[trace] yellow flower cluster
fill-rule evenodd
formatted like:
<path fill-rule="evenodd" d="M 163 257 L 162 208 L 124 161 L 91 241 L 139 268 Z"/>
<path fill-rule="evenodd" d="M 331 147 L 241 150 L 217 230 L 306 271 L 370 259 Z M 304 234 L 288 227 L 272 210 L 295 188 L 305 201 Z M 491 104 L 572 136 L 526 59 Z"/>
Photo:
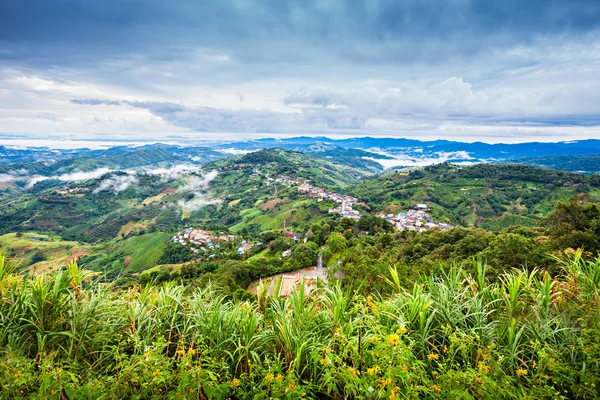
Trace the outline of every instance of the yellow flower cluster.
<path fill-rule="evenodd" d="M 382 387 L 386 387 L 391 385 L 392 381 L 391 378 L 387 378 L 383 379 L 384 378 L 379 378 L 378 382 Z"/>
<path fill-rule="evenodd" d="M 516 370 L 516 374 L 519 376 L 527 376 L 528 372 L 527 370 L 521 368 Z"/>
<path fill-rule="evenodd" d="M 402 326 L 401 326 L 396 330 L 396 334 L 397 334 L 401 335 L 406 333 L 408 331 L 406 327 Z"/>
<path fill-rule="evenodd" d="M 269 382 L 273 380 L 274 379 L 274 375 L 275 374 L 269 373 L 265 375 L 265 381 Z"/>
<path fill-rule="evenodd" d="M 275 379 L 279 382 L 283 381 L 284 378 L 282 374 L 278 374 Z"/>
<path fill-rule="evenodd" d="M 435 384 L 433 384 L 432 386 L 431 384 L 431 389 L 438 393 L 441 392 L 441 388 Z"/>
<path fill-rule="evenodd" d="M 396 346 L 400 344 L 400 338 L 398 334 L 390 334 L 387 339 L 388 343 L 392 346 Z"/>
<path fill-rule="evenodd" d="M 327 357 L 323 357 L 325 358 L 320 359 L 319 363 L 324 366 L 329 364 L 330 361 L 329 360 Z"/>
<path fill-rule="evenodd" d="M 486 365 L 481 362 L 479 362 L 478 367 L 480 371 L 484 374 L 488 374 L 490 369 L 489 366 Z"/>
<path fill-rule="evenodd" d="M 355 377 L 358 377 L 356 376 L 360 375 L 360 371 L 357 370 L 357 369 L 350 367 L 346 370 Z"/>
<path fill-rule="evenodd" d="M 367 369 L 367 374 L 372 375 L 376 375 L 380 373 L 381 369 L 377 364 L 376 366 Z"/>
<path fill-rule="evenodd" d="M 240 385 L 240 380 L 237 378 L 233 379 L 229 384 L 229 386 L 233 388 L 241 386 Z"/>
<path fill-rule="evenodd" d="M 379 337 L 375 336 L 371 338 L 370 341 L 375 344 L 379 343 L 380 339 Z"/>
<path fill-rule="evenodd" d="M 155 370 L 153 373 L 153 377 L 156 378 L 161 375 L 162 372 L 159 370 Z"/>
<path fill-rule="evenodd" d="M 429 353 L 427 357 L 429 361 L 438 360 L 439 360 L 439 355 L 434 353 Z"/>
<path fill-rule="evenodd" d="M 389 400 L 395 400 L 397 399 L 398 391 L 401 389 L 397 386 L 395 386 L 392 390 L 392 392 L 389 397 Z"/>

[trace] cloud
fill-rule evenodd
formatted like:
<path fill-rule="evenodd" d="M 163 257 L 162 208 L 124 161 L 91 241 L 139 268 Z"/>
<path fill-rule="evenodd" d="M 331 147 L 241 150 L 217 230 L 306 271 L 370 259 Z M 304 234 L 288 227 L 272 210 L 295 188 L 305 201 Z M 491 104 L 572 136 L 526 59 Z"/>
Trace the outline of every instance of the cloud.
<path fill-rule="evenodd" d="M 180 164 L 167 168 L 155 168 L 151 169 L 147 168 L 143 169 L 143 172 L 152 175 L 156 175 L 160 177 L 165 180 L 171 180 L 186 176 L 191 173 L 200 171 L 200 167 L 191 165 Z"/>
<path fill-rule="evenodd" d="M 210 182 L 214 180 L 218 175 L 218 171 L 213 170 L 201 177 L 193 176 L 189 176 L 187 184 L 179 188 L 178 187 L 178 192 L 189 193 L 193 193 L 194 197 L 189 200 L 182 199 L 178 201 L 177 205 L 183 209 L 190 211 L 195 211 L 207 205 L 214 205 L 222 203 L 222 199 L 213 198 L 205 191 L 209 186 Z"/>
<path fill-rule="evenodd" d="M 8 173 L 1 173 L 0 176 L 0 183 L 11 183 L 17 181 L 23 181 L 28 179 L 29 177 L 29 173 L 30 172 L 25 169 L 21 168 L 22 169 L 14 170 L 10 170 L 6 172 Z"/>
<path fill-rule="evenodd" d="M 197 139 L 207 138 L 234 139 L 246 134 L 256 137 L 260 134 L 372 134 L 459 139 L 475 129 L 479 139 L 496 140 L 496 127 L 509 137 L 521 135 L 522 140 L 562 134 L 565 139 L 594 136 L 599 125 L 600 61 L 600 3 L 596 0 L 503 0 L 353 0 L 254 2 L 248 0 L 164 1 L 157 0 L 85 2 L 28 0 L 0 6 L 0 124 L 5 132 L 99 138 L 144 138 L 166 140 L 170 133 Z"/>
<path fill-rule="evenodd" d="M 98 187 L 92 192 L 95 194 L 104 191 L 121 192 L 127 189 L 138 181 L 136 176 L 127 174 L 128 175 L 118 175 L 107 178 L 99 182 Z"/>
<path fill-rule="evenodd" d="M 199 196 L 201 191 L 207 189 L 209 185 L 218 175 L 218 170 L 212 170 L 206 174 L 201 177 L 195 176 L 189 176 L 186 184 L 182 186 L 177 190 L 180 192 L 194 192 Z"/>

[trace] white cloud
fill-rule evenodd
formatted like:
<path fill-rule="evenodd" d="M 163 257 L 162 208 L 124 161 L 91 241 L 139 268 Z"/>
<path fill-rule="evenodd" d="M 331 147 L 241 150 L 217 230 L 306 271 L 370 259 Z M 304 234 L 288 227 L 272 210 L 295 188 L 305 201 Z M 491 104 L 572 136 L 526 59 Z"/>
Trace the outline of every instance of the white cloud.
<path fill-rule="evenodd" d="M 178 189 L 178 192 L 182 192 L 193 193 L 194 197 L 189 200 L 181 200 L 176 204 L 183 209 L 190 211 L 195 211 L 207 205 L 214 205 L 222 203 L 222 199 L 213 198 L 207 193 L 205 191 L 208 187 L 211 181 L 215 179 L 218 175 L 218 171 L 213 170 L 201 177 L 194 176 L 190 176 L 186 184 Z"/>
<path fill-rule="evenodd" d="M 92 192 L 95 194 L 104 191 L 120 192 L 127 189 L 138 181 L 136 176 L 127 174 L 128 175 L 118 175 L 112 176 L 103 180 L 99 182 L 98 187 Z"/>

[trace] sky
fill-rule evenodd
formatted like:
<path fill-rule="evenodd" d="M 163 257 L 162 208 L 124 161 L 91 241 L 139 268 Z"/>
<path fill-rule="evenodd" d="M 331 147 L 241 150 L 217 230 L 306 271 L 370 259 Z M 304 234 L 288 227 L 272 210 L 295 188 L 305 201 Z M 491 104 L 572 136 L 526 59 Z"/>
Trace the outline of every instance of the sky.
<path fill-rule="evenodd" d="M 555 141 L 600 138 L 600 0 L 201 0 L 5 0 L 0 3 L 0 139 L 29 138 L 48 140 L 138 140 L 235 139 L 308 135 L 337 137 L 378 136 L 496 142 Z"/>

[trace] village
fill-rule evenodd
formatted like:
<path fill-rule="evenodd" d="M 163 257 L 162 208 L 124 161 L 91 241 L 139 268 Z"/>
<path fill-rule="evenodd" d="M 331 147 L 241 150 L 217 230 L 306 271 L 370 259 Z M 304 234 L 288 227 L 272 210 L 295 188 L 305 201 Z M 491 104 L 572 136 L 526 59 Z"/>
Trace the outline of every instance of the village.
<path fill-rule="evenodd" d="M 435 229 L 442 230 L 448 230 L 453 228 L 453 226 L 449 224 L 440 222 L 436 223 L 427 212 L 430 208 L 425 204 L 417 204 L 415 209 L 411 209 L 405 212 L 399 213 L 397 215 L 391 214 L 378 214 L 378 216 L 392 223 L 397 229 L 401 231 L 405 230 L 422 232 Z"/>
<path fill-rule="evenodd" d="M 333 192 L 326 192 L 321 188 L 312 186 L 305 182 L 298 187 L 298 191 L 300 194 L 307 195 L 311 197 L 317 197 L 321 201 L 325 199 L 339 203 L 341 204 L 337 207 L 329 209 L 329 213 L 335 213 L 340 215 L 345 218 L 350 218 L 355 220 L 359 220 L 362 214 L 357 210 L 352 209 L 354 205 L 366 205 L 366 204 L 353 197 Z"/>
<path fill-rule="evenodd" d="M 217 236 L 207 231 L 190 227 L 180 232 L 172 238 L 173 243 L 182 245 L 190 248 L 193 253 L 206 252 L 212 250 L 219 250 L 221 247 L 221 243 L 235 241 L 235 235 L 229 235 L 221 234 Z M 237 250 L 238 255 L 243 255 L 247 253 L 251 250 L 251 245 L 246 240 L 242 240 L 238 249 Z"/>

